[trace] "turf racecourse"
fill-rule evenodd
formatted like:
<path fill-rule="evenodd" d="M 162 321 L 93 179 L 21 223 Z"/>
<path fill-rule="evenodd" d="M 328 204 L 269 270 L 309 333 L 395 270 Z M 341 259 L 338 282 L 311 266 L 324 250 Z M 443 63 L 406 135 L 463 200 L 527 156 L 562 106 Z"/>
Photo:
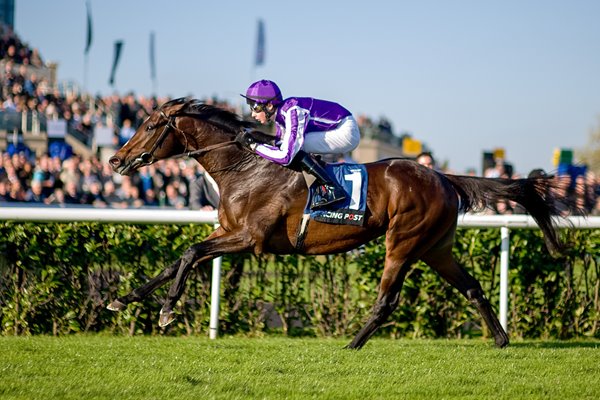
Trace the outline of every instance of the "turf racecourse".
<path fill-rule="evenodd" d="M 70 336 L 66 337 L 0 337 L 0 399 L 326 399 L 596 399 L 600 398 L 600 341 L 551 342 L 539 341 L 516 342 L 504 351 L 494 348 L 491 342 L 479 339 L 463 340 L 395 340 L 373 339 L 362 351 L 344 350 L 345 340 L 269 338 L 223 338 L 216 341 L 195 337 L 142 337 Z"/>

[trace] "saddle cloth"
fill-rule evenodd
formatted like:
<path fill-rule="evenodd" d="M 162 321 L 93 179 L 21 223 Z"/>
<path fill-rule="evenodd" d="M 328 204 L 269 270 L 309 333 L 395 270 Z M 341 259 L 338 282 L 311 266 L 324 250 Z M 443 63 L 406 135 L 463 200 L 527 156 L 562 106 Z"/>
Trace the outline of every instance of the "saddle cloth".
<path fill-rule="evenodd" d="M 307 204 L 304 211 L 305 215 L 310 215 L 310 218 L 316 221 L 333 224 L 354 225 L 363 226 L 365 217 L 368 177 L 365 166 L 361 164 L 357 164 L 338 163 L 336 164 L 327 164 L 325 167 L 330 176 L 336 179 L 344 190 L 347 196 L 344 200 L 331 204 L 327 207 L 316 210 L 310 210 L 310 206 L 314 193 L 318 186 L 316 182 L 312 184 L 309 193 Z"/>

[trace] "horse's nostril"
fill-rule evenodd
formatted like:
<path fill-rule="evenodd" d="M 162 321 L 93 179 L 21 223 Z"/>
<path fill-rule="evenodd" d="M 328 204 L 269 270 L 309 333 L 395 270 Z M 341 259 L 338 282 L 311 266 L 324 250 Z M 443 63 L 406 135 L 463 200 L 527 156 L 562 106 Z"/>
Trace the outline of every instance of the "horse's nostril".
<path fill-rule="evenodd" d="M 120 166 L 121 162 L 121 161 L 118 157 L 114 156 L 110 158 L 108 162 L 114 168 Z"/>

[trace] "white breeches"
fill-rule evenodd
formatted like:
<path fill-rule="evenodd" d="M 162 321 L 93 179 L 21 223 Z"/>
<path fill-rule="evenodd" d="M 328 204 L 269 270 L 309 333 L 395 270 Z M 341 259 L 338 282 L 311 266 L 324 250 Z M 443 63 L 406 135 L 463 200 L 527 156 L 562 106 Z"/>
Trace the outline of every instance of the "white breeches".
<path fill-rule="evenodd" d="M 302 149 L 308 153 L 327 154 L 346 153 L 352 151 L 357 147 L 360 140 L 360 132 L 356 121 L 353 116 L 349 116 L 342 121 L 337 129 L 326 131 L 318 131 L 306 133 L 304 137 L 304 142 Z"/>

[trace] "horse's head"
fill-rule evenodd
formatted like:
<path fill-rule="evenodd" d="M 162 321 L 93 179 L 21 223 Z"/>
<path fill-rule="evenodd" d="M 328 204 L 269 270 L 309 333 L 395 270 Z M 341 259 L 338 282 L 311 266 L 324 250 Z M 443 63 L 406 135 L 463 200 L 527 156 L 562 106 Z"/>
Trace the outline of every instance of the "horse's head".
<path fill-rule="evenodd" d="M 187 103 L 187 99 L 181 98 L 166 103 L 154 111 L 143 123 L 137 130 L 133 136 L 114 156 L 109 159 L 109 163 L 116 172 L 125 175 L 129 174 L 141 167 L 183 152 L 185 146 L 182 144 L 178 134 L 179 130 L 175 125 L 175 119 L 180 111 Z"/>

